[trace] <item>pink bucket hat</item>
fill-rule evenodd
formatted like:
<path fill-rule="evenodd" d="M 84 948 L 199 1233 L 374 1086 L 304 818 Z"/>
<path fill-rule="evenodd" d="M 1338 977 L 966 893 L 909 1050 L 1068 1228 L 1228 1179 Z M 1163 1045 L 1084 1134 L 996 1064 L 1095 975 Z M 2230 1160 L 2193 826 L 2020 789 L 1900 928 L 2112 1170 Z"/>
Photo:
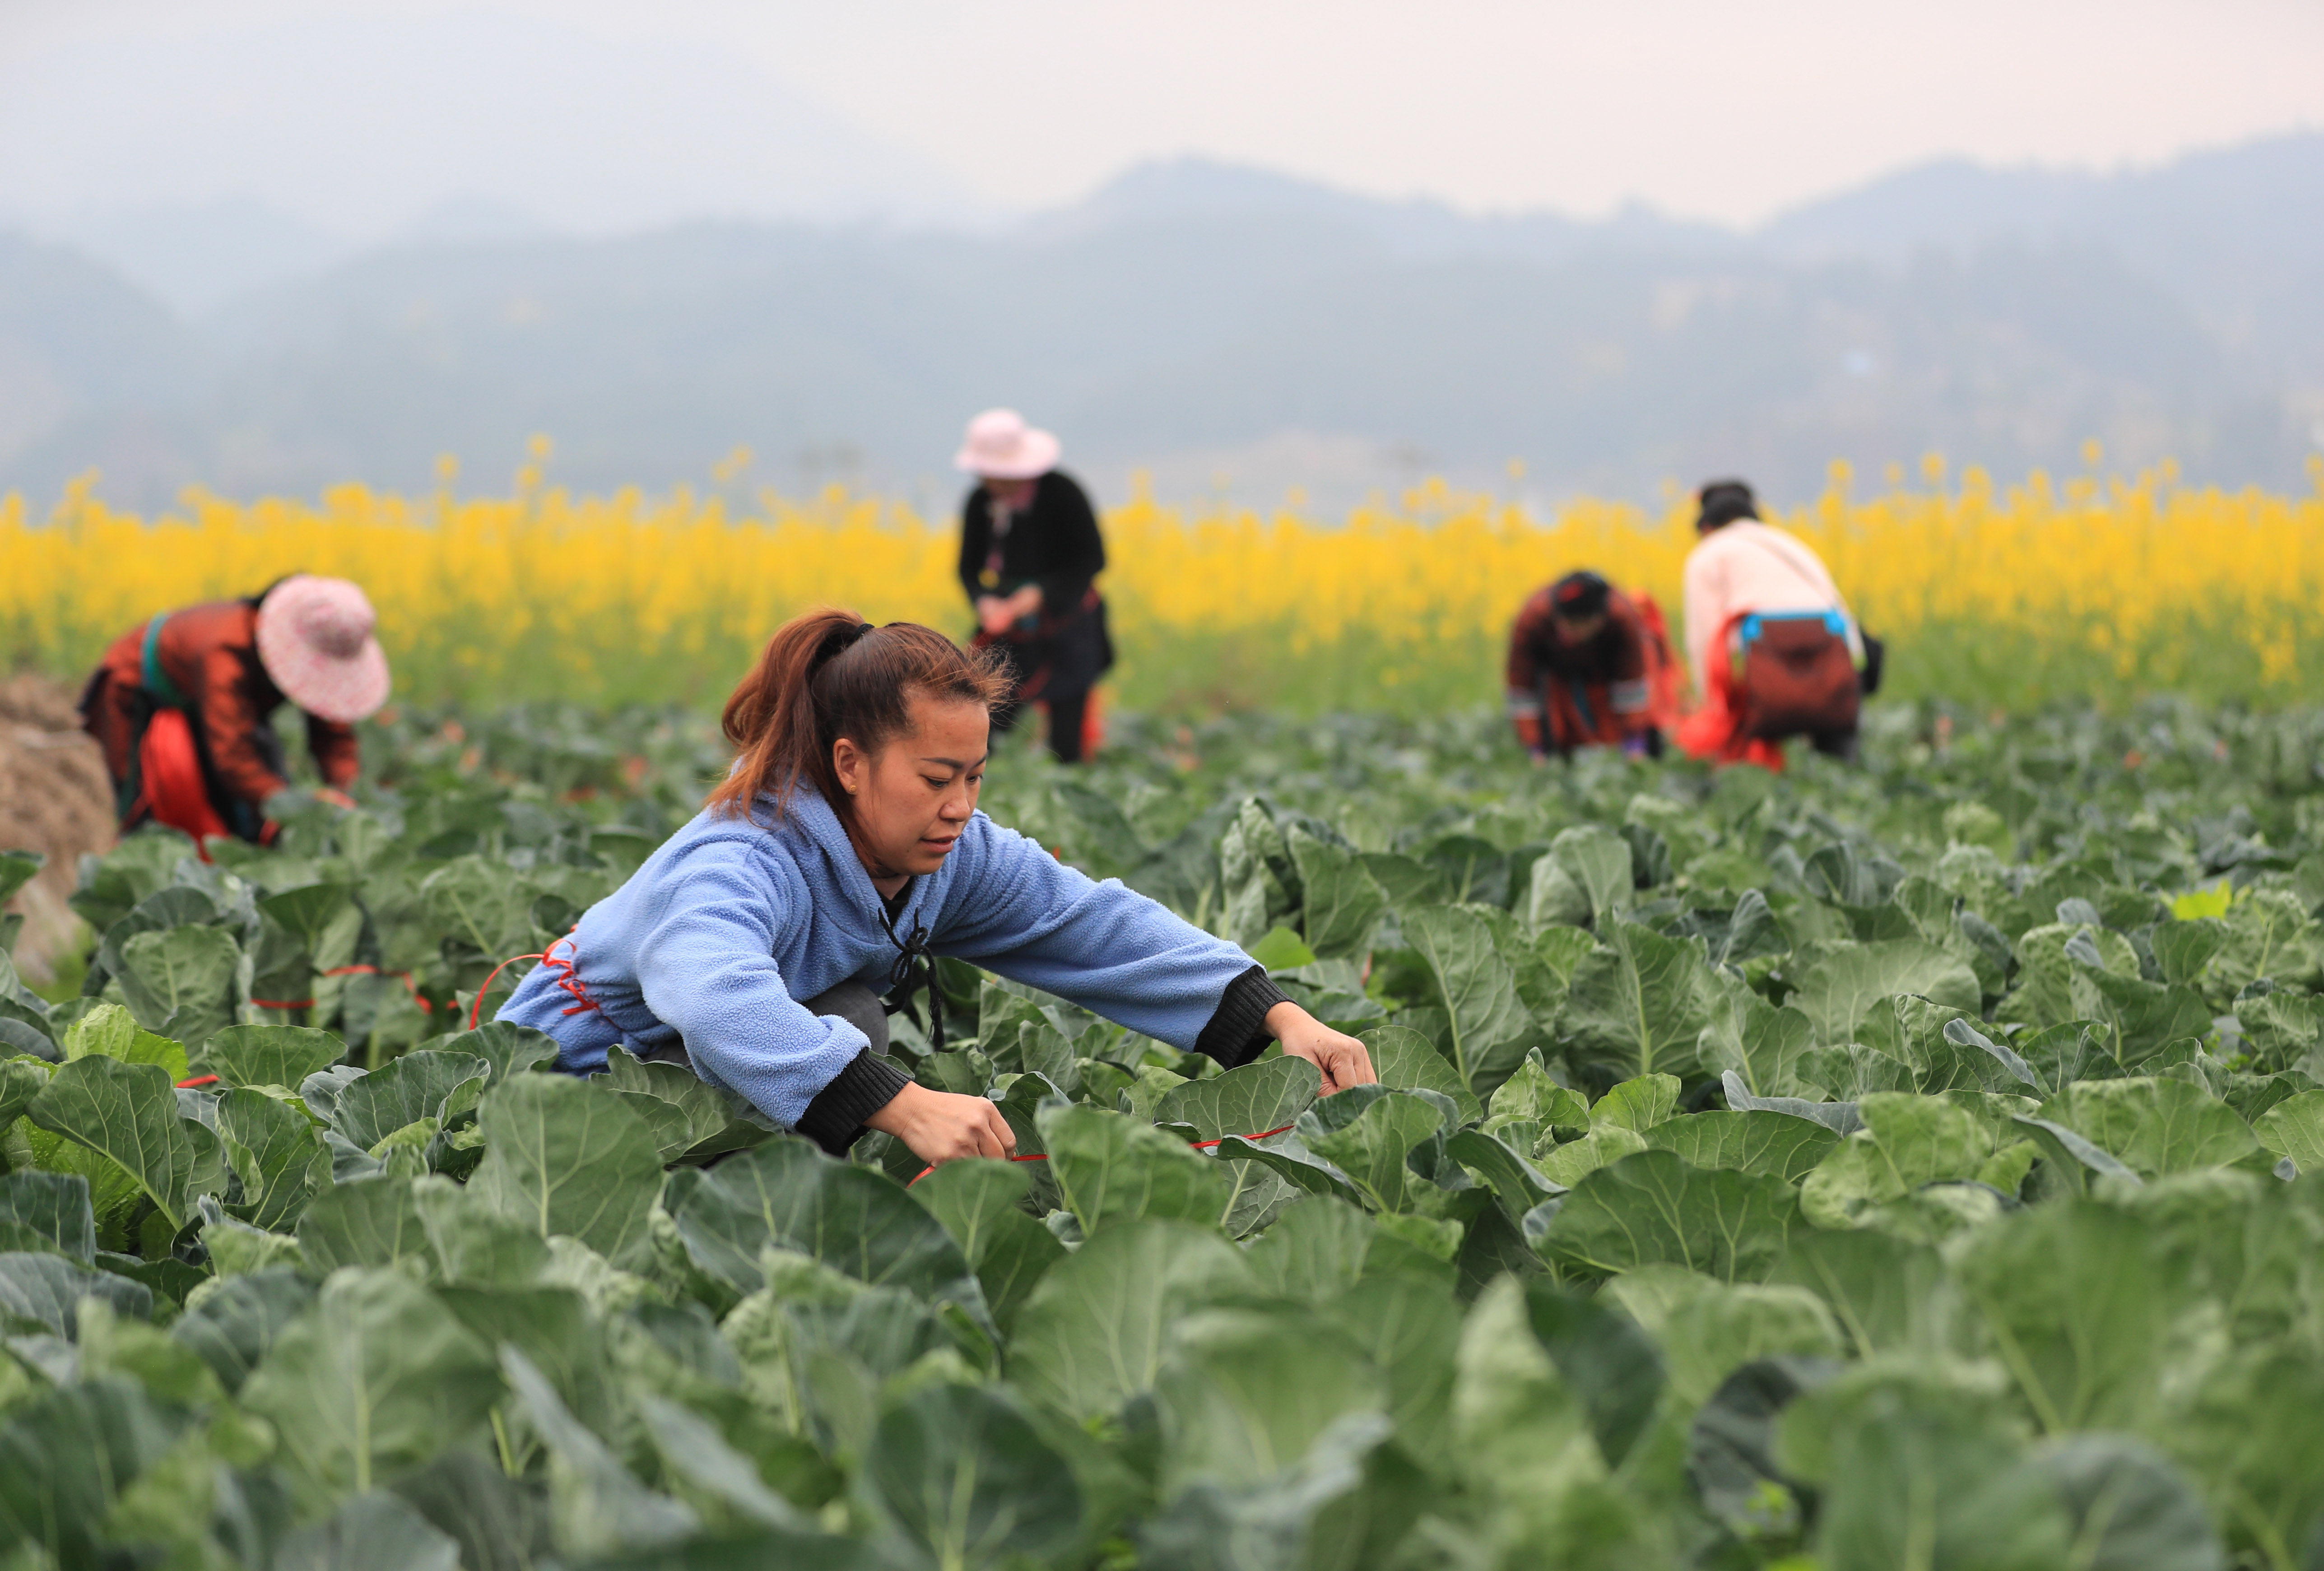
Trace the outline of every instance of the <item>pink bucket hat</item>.
<path fill-rule="evenodd" d="M 1022 479 L 1038 477 L 1054 468 L 1061 453 L 1061 442 L 1053 433 L 1029 427 L 1017 411 L 1002 408 L 985 411 L 968 423 L 964 444 L 954 457 L 955 467 L 987 479 Z"/>
<path fill-rule="evenodd" d="M 258 610 L 255 633 L 258 653 L 267 674 L 288 698 L 304 711 L 327 720 L 349 724 L 374 714 L 387 700 L 391 681 L 387 660 L 374 634 L 376 616 L 362 588 L 348 580 L 298 575 L 284 579 L 267 593 Z"/>

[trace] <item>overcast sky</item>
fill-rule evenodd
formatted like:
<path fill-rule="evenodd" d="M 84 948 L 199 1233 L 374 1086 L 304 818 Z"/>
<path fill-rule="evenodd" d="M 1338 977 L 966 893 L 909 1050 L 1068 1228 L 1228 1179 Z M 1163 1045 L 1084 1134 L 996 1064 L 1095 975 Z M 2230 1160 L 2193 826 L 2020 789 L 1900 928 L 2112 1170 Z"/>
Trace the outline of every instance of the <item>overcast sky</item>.
<path fill-rule="evenodd" d="M 712 60 L 724 104 L 762 71 L 776 106 L 757 134 L 791 136 L 836 179 L 900 181 L 927 207 L 946 177 L 982 201 L 1016 208 L 1066 202 L 1137 161 L 1194 152 L 1267 166 L 1378 194 L 1437 196 L 1471 209 L 1552 208 L 1588 216 L 1637 199 L 1674 213 L 1745 223 L 1903 165 L 1941 155 L 2105 168 L 2324 123 L 2324 3 L 2314 0 L 500 0 L 490 37 L 574 37 L 599 46 L 591 90 L 559 97 L 527 77 L 567 71 L 562 45 L 529 44 L 552 59 L 475 60 L 442 80 L 499 82 L 511 110 L 495 117 L 469 88 L 428 96 L 439 73 L 397 52 L 396 37 L 424 51 L 475 7 L 411 0 L 0 0 L 0 201 L 24 206 L 244 193 L 324 213 L 335 182 L 346 206 L 414 205 L 471 190 L 501 197 L 523 169 L 558 217 L 600 183 L 597 211 L 660 219 L 641 190 L 680 208 L 703 201 L 670 167 L 708 162 L 720 130 L 670 86 Z M 306 105 L 262 137 L 248 133 L 254 104 Z M 118 56 L 131 102 L 97 99 L 106 61 Z M 632 57 L 662 73 L 632 91 L 614 79 Z M 243 116 L 244 134 L 202 141 L 229 111 Z M 394 113 L 330 112 L 369 93 Z M 807 180 L 795 162 L 750 178 Z M 574 150 L 558 168 L 542 145 Z"/>

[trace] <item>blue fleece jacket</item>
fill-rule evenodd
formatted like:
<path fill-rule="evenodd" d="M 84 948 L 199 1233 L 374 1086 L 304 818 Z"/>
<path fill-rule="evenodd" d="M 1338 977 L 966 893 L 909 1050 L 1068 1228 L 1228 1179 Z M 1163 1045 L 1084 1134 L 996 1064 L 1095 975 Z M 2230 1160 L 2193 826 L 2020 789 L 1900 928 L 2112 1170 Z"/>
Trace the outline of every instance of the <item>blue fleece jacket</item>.
<path fill-rule="evenodd" d="M 560 1043 L 559 1067 L 583 1075 L 602 1069 L 614 1042 L 642 1056 L 680 1041 L 702 1078 L 737 1092 L 785 1128 L 797 1126 L 811 1101 L 863 1054 L 868 1038 L 842 1017 L 812 1015 L 800 1003 L 853 977 L 885 993 L 898 949 L 881 923 L 882 901 L 835 812 L 819 795 L 803 786 L 779 820 L 763 797 L 749 820 L 704 812 L 658 849 L 617 892 L 588 910 L 558 956 L 574 957 L 574 976 L 595 1009 L 579 1008 L 559 968 L 536 966 L 495 1017 L 547 1031 Z M 1095 883 L 1028 838 L 976 812 L 937 872 L 914 879 L 894 928 L 901 935 L 925 925 L 929 947 L 1057 995 L 1184 1050 L 1191 1050 L 1252 958 L 1114 880 Z"/>

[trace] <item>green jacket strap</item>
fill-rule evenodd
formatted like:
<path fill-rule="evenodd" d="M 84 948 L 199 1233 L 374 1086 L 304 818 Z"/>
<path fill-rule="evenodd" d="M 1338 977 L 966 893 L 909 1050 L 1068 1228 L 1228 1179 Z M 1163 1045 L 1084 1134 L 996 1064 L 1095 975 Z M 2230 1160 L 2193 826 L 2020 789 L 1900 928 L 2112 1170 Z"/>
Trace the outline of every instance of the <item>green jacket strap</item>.
<path fill-rule="evenodd" d="M 154 615 L 148 623 L 143 643 L 142 668 L 142 685 L 157 706 L 184 710 L 191 707 L 189 699 L 171 679 L 161 663 L 159 653 L 159 638 L 169 616 L 167 613 Z"/>

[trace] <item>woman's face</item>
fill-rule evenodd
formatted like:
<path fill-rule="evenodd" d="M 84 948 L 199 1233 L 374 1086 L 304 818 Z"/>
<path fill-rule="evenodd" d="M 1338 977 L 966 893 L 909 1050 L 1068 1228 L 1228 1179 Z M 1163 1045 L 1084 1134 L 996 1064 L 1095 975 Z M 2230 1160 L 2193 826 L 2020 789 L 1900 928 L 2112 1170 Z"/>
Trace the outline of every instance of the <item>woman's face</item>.
<path fill-rule="evenodd" d="M 989 748 L 990 717 L 984 705 L 973 700 L 938 699 L 916 692 L 908 703 L 909 727 L 872 754 L 844 736 L 834 744 L 834 769 L 840 787 L 851 799 L 849 835 L 868 872 L 888 895 L 908 876 L 936 872 L 956 842 L 977 803 Z"/>
<path fill-rule="evenodd" d="M 1029 504 L 1038 487 L 1038 480 L 1033 478 L 1006 479 L 987 477 L 983 482 L 988 494 L 1003 506 L 1014 510 L 1021 509 Z"/>

